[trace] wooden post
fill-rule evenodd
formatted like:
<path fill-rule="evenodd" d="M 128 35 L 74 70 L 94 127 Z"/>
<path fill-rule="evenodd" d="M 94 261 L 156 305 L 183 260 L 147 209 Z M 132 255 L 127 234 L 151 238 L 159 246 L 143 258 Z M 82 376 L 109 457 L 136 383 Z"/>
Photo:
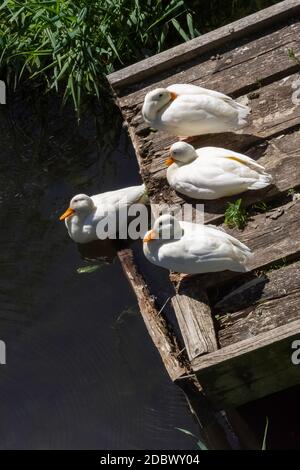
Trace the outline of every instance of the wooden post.
<path fill-rule="evenodd" d="M 200 284 L 194 281 L 192 283 L 187 281 L 181 284 L 177 293 L 172 299 L 172 303 L 184 341 L 188 357 L 191 361 L 200 355 L 212 352 L 218 349 L 217 341 L 210 307 L 206 293 L 201 289 Z"/>

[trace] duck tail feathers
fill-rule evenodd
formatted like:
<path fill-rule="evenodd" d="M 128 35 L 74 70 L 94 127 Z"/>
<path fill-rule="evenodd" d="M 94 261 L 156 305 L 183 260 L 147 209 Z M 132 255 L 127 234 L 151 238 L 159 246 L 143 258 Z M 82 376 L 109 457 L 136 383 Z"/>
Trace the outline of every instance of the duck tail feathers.
<path fill-rule="evenodd" d="M 241 267 L 241 271 L 245 272 L 249 271 L 249 269 L 248 264 L 251 259 L 253 255 L 253 254 L 246 246 L 247 250 L 239 250 L 238 256 L 238 260 Z"/>
<path fill-rule="evenodd" d="M 248 190 L 256 190 L 264 188 L 268 186 L 272 183 L 272 176 L 266 173 L 263 173 L 259 175 L 259 179 L 249 186 Z"/>
<path fill-rule="evenodd" d="M 243 127 L 247 125 L 247 120 L 248 116 L 251 112 L 251 109 L 246 105 L 244 105 L 238 102 L 231 99 L 230 103 L 232 107 L 236 110 L 238 114 L 237 117 L 237 121 L 238 127 L 242 128 Z"/>
<path fill-rule="evenodd" d="M 244 127 L 247 123 L 247 118 L 251 111 L 249 107 L 247 106 L 241 105 L 238 103 L 237 102 L 238 120 L 238 124 L 240 127 Z"/>

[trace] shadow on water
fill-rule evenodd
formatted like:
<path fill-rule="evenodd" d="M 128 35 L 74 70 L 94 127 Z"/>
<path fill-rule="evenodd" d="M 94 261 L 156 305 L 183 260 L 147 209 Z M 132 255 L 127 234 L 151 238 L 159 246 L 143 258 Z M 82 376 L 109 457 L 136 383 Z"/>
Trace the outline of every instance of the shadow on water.
<path fill-rule="evenodd" d="M 197 429 L 181 393 L 170 381 L 150 340 L 138 311 L 136 302 L 117 260 L 103 266 L 101 270 L 88 274 L 78 274 L 77 269 L 84 264 L 82 257 L 89 259 L 94 253 L 80 254 L 76 245 L 69 238 L 64 226 L 57 218 L 72 196 L 80 191 L 90 194 L 140 183 L 134 155 L 124 131 L 120 131 L 116 122 L 116 111 L 102 119 L 101 111 L 93 104 L 85 112 L 79 128 L 70 110 L 60 111 L 58 102 L 52 96 L 41 97 L 38 93 L 26 90 L 8 98 L 8 106 L 0 108 L 0 160 L 1 216 L 0 233 L 1 245 L 0 336 L 7 344 L 7 365 L 0 367 L 0 435 L 1 449 L 29 448 L 162 449 L 195 449 L 195 442 L 174 427 L 186 428 L 197 434 Z M 114 258 L 114 253 L 107 250 L 106 254 L 111 262 Z"/>

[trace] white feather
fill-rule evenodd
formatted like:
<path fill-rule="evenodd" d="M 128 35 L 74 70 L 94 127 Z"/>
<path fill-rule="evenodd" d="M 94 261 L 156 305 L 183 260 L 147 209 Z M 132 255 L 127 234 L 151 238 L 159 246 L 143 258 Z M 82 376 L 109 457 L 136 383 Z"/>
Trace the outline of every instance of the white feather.
<path fill-rule="evenodd" d="M 146 122 L 154 128 L 164 130 L 174 135 L 181 136 L 188 136 L 231 131 L 244 127 L 246 123 L 246 119 L 250 111 L 249 107 L 241 104 L 224 94 L 216 91 L 207 89 L 193 85 L 183 84 L 175 84 L 163 89 L 157 89 L 157 95 L 154 90 L 146 95 L 143 107 L 143 115 Z M 164 92 L 174 93 L 177 95 L 176 99 L 171 100 L 171 94 L 167 100 Z M 161 107 L 159 104 L 159 96 L 162 95 L 161 100 Z"/>

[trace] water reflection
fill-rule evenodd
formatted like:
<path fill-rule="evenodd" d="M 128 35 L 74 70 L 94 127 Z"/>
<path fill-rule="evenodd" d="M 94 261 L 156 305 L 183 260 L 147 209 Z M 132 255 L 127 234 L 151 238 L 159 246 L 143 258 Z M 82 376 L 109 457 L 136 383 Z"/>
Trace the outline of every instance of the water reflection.
<path fill-rule="evenodd" d="M 115 248 L 110 243 L 107 247 L 92 246 L 78 249 L 68 236 L 63 223 L 58 222 L 58 216 L 73 194 L 84 192 L 91 194 L 140 183 L 136 163 L 124 131 L 117 140 L 114 121 L 108 122 L 110 133 L 103 142 L 100 110 L 94 109 L 96 116 L 88 109 L 79 128 L 70 112 L 60 114 L 59 103 L 52 97 L 42 97 L 27 90 L 9 99 L 9 106 L 0 108 L 0 185 L 1 191 L 0 236 L 1 243 L 0 336 L 7 344 L 7 366 L 0 366 L 0 436 L 1 448 L 111 448 L 188 449 L 194 447 L 194 441 L 174 429 L 177 425 L 197 433 L 197 429 L 180 392 L 169 380 L 147 334 L 133 295 L 115 257 Z M 93 260 L 105 255 L 105 263 L 101 270 L 86 274 L 78 274 L 77 269 Z M 108 138 L 117 145 L 111 154 L 108 142 Z"/>

